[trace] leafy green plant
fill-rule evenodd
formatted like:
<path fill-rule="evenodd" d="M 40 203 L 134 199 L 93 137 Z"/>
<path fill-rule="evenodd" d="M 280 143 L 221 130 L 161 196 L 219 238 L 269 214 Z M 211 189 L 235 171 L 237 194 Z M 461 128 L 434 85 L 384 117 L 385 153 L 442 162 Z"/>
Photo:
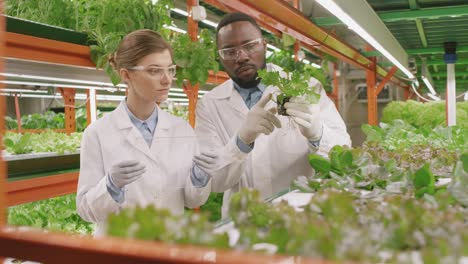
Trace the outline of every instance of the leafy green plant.
<path fill-rule="evenodd" d="M 32 146 L 30 145 L 30 141 L 32 134 L 26 134 L 22 135 L 20 134 L 16 134 L 19 136 L 9 136 L 10 134 L 5 135 L 4 140 L 4 144 L 6 148 L 7 152 L 17 154 L 23 154 L 32 152 Z"/>
<path fill-rule="evenodd" d="M 320 98 L 320 94 L 315 90 L 315 87 L 309 87 L 309 81 L 311 77 L 308 73 L 286 72 L 285 73 L 289 78 L 283 78 L 280 74 L 280 72 L 272 71 L 267 71 L 266 69 L 258 70 L 258 76 L 262 79 L 262 83 L 268 86 L 271 85 L 275 86 L 279 88 L 281 92 L 276 98 L 279 109 L 279 114 L 286 115 L 284 107 L 284 104 L 289 101 L 289 98 L 293 97 L 300 96 L 304 97 L 306 101 L 312 104 L 317 104 Z"/>
<path fill-rule="evenodd" d="M 64 128 L 64 113 L 60 113 L 56 114 L 55 112 L 51 111 L 47 111 L 42 114 L 37 113 L 26 115 L 21 117 L 22 128 L 27 129 L 44 129 L 48 128 L 53 129 Z"/>
<path fill-rule="evenodd" d="M 98 1 L 81 1 L 76 8 L 79 10 L 86 10 L 84 15 L 80 13 L 82 27 L 85 32 L 91 33 L 90 40 L 97 45 L 91 45 L 91 58 L 98 68 L 102 68 L 110 76 L 111 80 L 114 85 L 120 83 L 120 77 L 112 68 L 107 60 L 110 54 L 116 51 L 121 40 L 126 34 L 138 29 L 150 29 L 161 33 L 167 37 L 169 31 L 163 28 L 163 24 L 172 25 L 169 8 L 173 6 L 173 0 L 160 0 L 155 3 L 145 0 L 121 0 L 117 1 L 111 0 L 102 0 Z"/>
<path fill-rule="evenodd" d="M 415 172 L 414 176 L 413 177 L 413 184 L 415 188 L 415 196 L 419 198 L 423 196 L 424 194 L 428 194 L 433 195 L 435 192 L 435 178 L 433 174 L 431 172 L 428 164 L 425 164 L 425 165 Z"/>
<path fill-rule="evenodd" d="M 303 62 L 299 61 L 295 61 L 293 57 L 293 52 L 287 48 L 280 51 L 276 51 L 267 58 L 267 62 L 272 63 L 281 67 L 286 71 L 299 73 L 301 74 L 306 73 L 318 80 L 322 85 L 327 92 L 331 92 L 332 88 L 331 84 L 332 82 L 328 76 L 323 68 L 317 68 Z M 322 64 L 326 65 L 328 60 L 324 60 Z"/>
<path fill-rule="evenodd" d="M 83 221 L 76 211 L 76 195 L 74 194 L 19 205 L 8 208 L 8 225 L 27 226 L 57 231 L 62 231 L 72 233 L 91 234 L 94 229 L 94 224 Z"/>
<path fill-rule="evenodd" d="M 12 118 L 8 116 L 5 116 L 5 120 L 6 128 L 9 129 L 17 129 L 18 127 L 18 125 L 17 120 Z"/>
<path fill-rule="evenodd" d="M 191 40 L 188 34 L 184 34 L 176 35 L 171 42 L 174 53 L 174 58 L 175 62 L 178 67 L 177 80 L 177 84 L 181 87 L 183 84 L 184 80 L 186 80 L 192 85 L 198 84 L 202 85 L 206 83 L 209 76 L 208 71 L 211 70 L 217 72 L 219 68 L 219 64 L 216 60 L 216 47 L 213 35 L 209 30 L 205 29 L 200 31 L 198 42 L 191 41 Z"/>

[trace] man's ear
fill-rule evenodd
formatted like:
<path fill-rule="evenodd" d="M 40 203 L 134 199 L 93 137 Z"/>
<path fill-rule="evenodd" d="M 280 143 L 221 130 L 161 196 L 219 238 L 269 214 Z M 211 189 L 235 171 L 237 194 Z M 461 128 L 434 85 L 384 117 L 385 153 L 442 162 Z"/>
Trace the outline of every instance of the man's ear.
<path fill-rule="evenodd" d="M 128 69 L 124 68 L 121 68 L 119 71 L 121 78 L 124 83 L 128 83 L 130 78 Z"/>

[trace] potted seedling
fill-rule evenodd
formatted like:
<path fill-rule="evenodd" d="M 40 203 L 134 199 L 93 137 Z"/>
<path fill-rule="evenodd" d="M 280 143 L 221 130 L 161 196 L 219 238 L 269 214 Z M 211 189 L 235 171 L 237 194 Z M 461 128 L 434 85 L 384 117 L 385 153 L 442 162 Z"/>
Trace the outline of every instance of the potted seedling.
<path fill-rule="evenodd" d="M 275 86 L 279 88 L 280 92 L 276 97 L 276 102 L 278 106 L 278 114 L 282 115 L 287 116 L 286 110 L 284 104 L 289 101 L 291 97 L 296 97 L 301 96 L 305 97 L 306 101 L 312 104 L 317 104 L 320 98 L 320 94 L 316 92 L 315 87 L 310 87 L 309 82 L 311 77 L 309 73 L 288 72 L 286 71 L 284 72 L 285 76 L 289 76 L 289 78 L 285 78 L 281 77 L 280 72 L 274 71 L 267 71 L 266 69 L 258 70 L 258 76 L 262 79 L 262 83 L 267 86 L 271 85 Z"/>

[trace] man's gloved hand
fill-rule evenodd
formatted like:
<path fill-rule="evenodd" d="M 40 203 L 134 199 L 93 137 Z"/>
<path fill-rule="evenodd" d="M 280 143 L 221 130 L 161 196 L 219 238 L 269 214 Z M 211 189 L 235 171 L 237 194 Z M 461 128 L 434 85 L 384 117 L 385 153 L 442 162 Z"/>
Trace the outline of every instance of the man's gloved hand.
<path fill-rule="evenodd" d="M 256 105 L 254 105 L 247 115 L 246 119 L 242 125 L 238 133 L 239 139 L 248 145 L 253 143 L 257 137 L 261 134 L 269 135 L 275 128 L 275 127 L 280 128 L 281 124 L 280 120 L 275 116 L 276 108 L 274 107 L 268 110 L 263 109 L 271 98 L 271 94 L 270 94 L 260 99 Z"/>
<path fill-rule="evenodd" d="M 146 170 L 146 166 L 142 163 L 136 160 L 127 160 L 114 164 L 111 168 L 109 174 L 113 183 L 118 187 L 121 188 L 128 184 L 132 183 L 138 179 L 144 174 Z"/>
<path fill-rule="evenodd" d="M 284 105 L 286 109 L 286 113 L 291 116 L 296 123 L 299 124 L 299 128 L 301 132 L 307 139 L 311 141 L 315 141 L 320 139 L 322 135 L 322 123 L 320 119 L 320 109 L 318 104 L 311 104 L 306 101 L 304 97 L 291 97 L 289 101 Z"/>

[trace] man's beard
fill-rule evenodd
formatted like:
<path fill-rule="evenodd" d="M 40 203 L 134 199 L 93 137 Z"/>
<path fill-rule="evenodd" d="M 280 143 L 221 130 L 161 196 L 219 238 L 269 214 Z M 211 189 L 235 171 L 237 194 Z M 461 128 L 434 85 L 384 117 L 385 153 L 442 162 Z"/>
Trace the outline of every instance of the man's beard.
<path fill-rule="evenodd" d="M 252 88 L 256 88 L 261 81 L 260 77 L 259 79 L 258 77 L 258 73 L 256 72 L 253 78 L 249 80 L 243 80 L 230 75 L 228 72 L 228 74 L 234 82 L 238 84 L 241 88 L 249 89 Z M 263 66 L 260 68 L 262 69 L 266 68 L 266 61 L 265 59 Z"/>
<path fill-rule="evenodd" d="M 238 84 L 241 88 L 249 89 L 252 88 L 256 88 L 258 84 L 259 84 L 261 80 L 256 77 L 258 77 L 258 73 L 256 73 L 255 76 L 255 78 L 251 80 L 243 80 L 238 78 L 232 77 L 231 77 L 234 82 Z"/>

